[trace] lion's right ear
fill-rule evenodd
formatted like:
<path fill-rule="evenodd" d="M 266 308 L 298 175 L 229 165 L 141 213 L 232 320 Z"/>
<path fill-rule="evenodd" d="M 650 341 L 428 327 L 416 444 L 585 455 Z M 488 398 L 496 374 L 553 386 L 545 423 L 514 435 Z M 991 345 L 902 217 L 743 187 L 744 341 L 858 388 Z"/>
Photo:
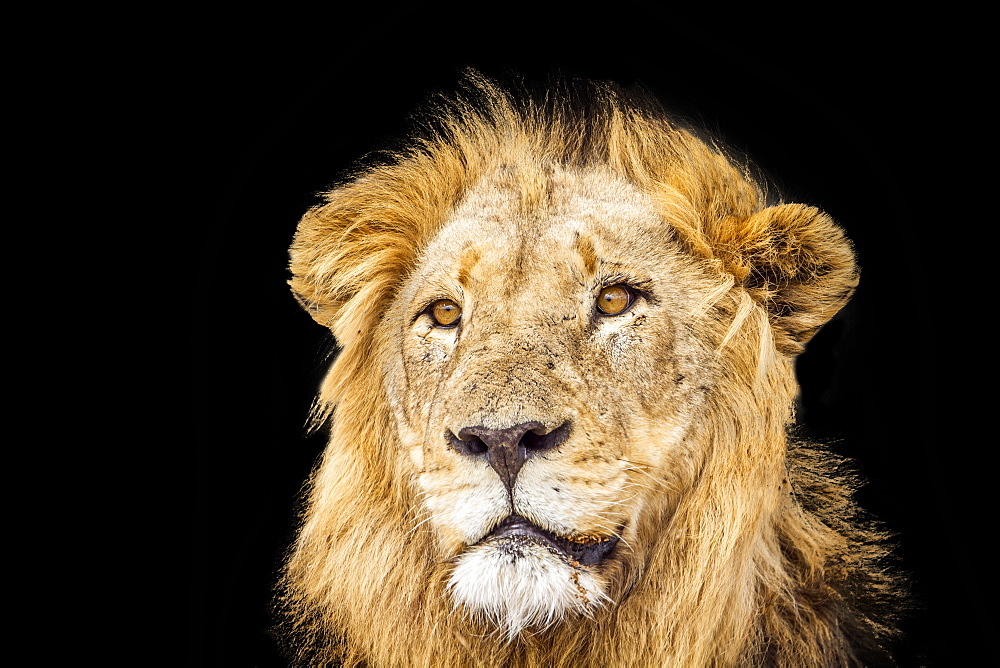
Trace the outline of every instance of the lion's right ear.
<path fill-rule="evenodd" d="M 326 205 L 310 209 L 299 222 L 289 253 L 290 258 L 289 269 L 292 275 L 288 283 L 295 298 L 307 313 L 321 325 L 332 328 L 342 307 L 351 297 L 342 289 L 337 289 L 337 272 L 332 259 L 341 256 L 342 252 L 335 240 L 338 228 L 343 229 L 346 222 Z"/>
<path fill-rule="evenodd" d="M 426 210 L 439 203 L 413 196 L 397 183 L 368 176 L 326 193 L 326 202 L 309 210 L 300 221 L 290 251 L 291 290 L 301 305 L 316 321 L 332 330 L 340 345 L 347 345 L 360 334 L 371 331 L 411 270 L 417 251 L 430 231 Z M 386 191 L 395 192 L 396 197 L 384 197 Z"/>
<path fill-rule="evenodd" d="M 317 322 L 326 327 L 331 327 L 335 317 L 336 309 L 332 303 L 321 298 L 316 299 L 318 292 L 310 281 L 302 277 L 296 277 L 288 281 L 293 296 L 302 308 Z"/>
<path fill-rule="evenodd" d="M 325 327 L 332 328 L 339 310 L 340 302 L 329 290 L 325 289 L 321 277 L 311 270 L 312 262 L 303 258 L 308 252 L 296 247 L 300 242 L 297 234 L 295 243 L 290 250 L 290 267 L 293 277 L 287 282 L 296 301 L 316 322 Z"/>

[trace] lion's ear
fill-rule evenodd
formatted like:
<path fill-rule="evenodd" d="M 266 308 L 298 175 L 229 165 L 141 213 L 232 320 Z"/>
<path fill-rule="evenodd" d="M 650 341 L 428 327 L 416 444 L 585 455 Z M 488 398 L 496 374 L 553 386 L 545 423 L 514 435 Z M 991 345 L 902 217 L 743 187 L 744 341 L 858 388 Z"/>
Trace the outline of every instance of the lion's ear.
<path fill-rule="evenodd" d="M 300 221 L 290 251 L 290 287 L 297 300 L 316 321 L 332 330 L 340 345 L 347 345 L 358 335 L 371 330 L 392 299 L 413 265 L 415 255 L 427 234 L 438 203 L 420 199 L 395 182 L 387 183 L 368 177 L 326 192 L 326 202 L 309 210 Z M 396 192 L 396 197 L 384 197 L 383 192 Z M 421 217 L 419 213 L 428 211 L 429 215 Z"/>
<path fill-rule="evenodd" d="M 331 327 L 336 311 L 332 304 L 321 298 L 317 299 L 311 298 L 318 293 L 309 281 L 297 276 L 287 282 L 295 299 L 304 310 L 317 322 L 325 327 Z"/>
<path fill-rule="evenodd" d="M 764 209 L 741 221 L 721 226 L 716 242 L 732 272 L 752 296 L 768 310 L 774 330 L 777 349 L 789 354 L 798 354 L 804 349 L 804 345 L 849 299 L 858 283 L 858 271 L 852 245 L 830 216 L 814 207 L 798 204 L 783 204 Z"/>
<path fill-rule="evenodd" d="M 340 308 L 345 300 L 331 288 L 335 285 L 333 268 L 324 266 L 326 257 L 339 254 L 339 248 L 335 244 L 337 227 L 336 219 L 329 215 L 329 207 L 317 207 L 307 212 L 300 222 L 290 252 L 290 270 L 292 277 L 288 284 L 296 300 L 312 318 L 325 327 L 332 327 Z"/>

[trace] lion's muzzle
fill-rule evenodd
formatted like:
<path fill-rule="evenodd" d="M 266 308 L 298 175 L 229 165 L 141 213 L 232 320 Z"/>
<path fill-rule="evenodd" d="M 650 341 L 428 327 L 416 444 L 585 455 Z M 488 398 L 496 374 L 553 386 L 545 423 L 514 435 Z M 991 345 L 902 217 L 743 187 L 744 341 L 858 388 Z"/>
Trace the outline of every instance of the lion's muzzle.
<path fill-rule="evenodd" d="M 570 432 L 570 425 L 567 421 L 554 429 L 548 430 L 541 422 L 532 421 L 501 429 L 493 429 L 482 426 L 465 427 L 459 431 L 456 438 L 449 430 L 445 436 L 452 448 L 461 454 L 471 457 L 484 458 L 500 477 L 506 489 L 510 494 L 518 473 L 528 458 L 541 452 L 555 448 L 566 440 Z"/>
<path fill-rule="evenodd" d="M 520 515 L 511 514 L 497 525 L 481 542 L 500 544 L 506 543 L 516 549 L 517 544 L 525 540 L 538 542 L 563 557 L 584 566 L 594 565 L 607 557 L 618 543 L 619 535 L 613 535 L 606 539 L 590 536 L 583 536 L 570 538 L 558 536 L 539 527 Z"/>

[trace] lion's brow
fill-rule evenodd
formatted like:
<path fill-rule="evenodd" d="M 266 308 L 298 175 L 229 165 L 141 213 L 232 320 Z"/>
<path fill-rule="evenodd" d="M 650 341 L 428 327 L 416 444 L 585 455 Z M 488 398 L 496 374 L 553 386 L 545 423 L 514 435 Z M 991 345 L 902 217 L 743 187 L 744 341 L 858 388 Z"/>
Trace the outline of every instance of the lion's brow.
<path fill-rule="evenodd" d="M 462 252 L 460 256 L 456 275 L 456 279 L 459 284 L 463 286 L 467 286 L 471 272 L 481 258 L 481 252 L 474 246 L 467 246 Z"/>
<path fill-rule="evenodd" d="M 586 270 L 591 275 L 596 274 L 599 264 L 599 260 L 592 240 L 590 236 L 586 234 L 578 233 L 574 241 L 573 247 L 582 259 Z"/>

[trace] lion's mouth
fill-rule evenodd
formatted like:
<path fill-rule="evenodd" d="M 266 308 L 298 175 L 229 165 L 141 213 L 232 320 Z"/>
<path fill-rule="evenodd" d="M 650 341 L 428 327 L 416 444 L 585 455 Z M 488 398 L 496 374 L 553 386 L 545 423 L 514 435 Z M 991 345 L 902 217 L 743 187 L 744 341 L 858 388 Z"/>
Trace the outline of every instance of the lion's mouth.
<path fill-rule="evenodd" d="M 578 538 L 574 539 L 558 536 L 538 526 L 520 515 L 511 514 L 499 523 L 481 542 L 519 542 L 523 540 L 530 540 L 541 544 L 573 562 L 586 566 L 594 565 L 607 558 L 619 541 L 619 536 L 615 535 L 603 540 L 596 537 Z"/>

